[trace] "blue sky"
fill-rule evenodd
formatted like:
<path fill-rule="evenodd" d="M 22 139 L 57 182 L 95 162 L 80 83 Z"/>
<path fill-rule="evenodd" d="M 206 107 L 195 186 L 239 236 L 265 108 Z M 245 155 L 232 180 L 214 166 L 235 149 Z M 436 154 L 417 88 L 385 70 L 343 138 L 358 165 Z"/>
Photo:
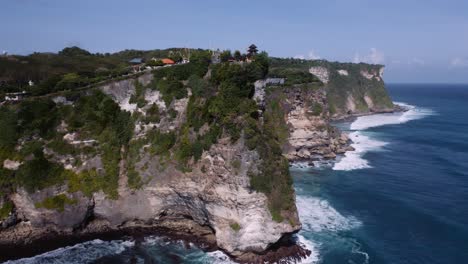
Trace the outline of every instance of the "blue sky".
<path fill-rule="evenodd" d="M 343 61 L 361 61 L 386 64 L 385 78 L 387 82 L 441 82 L 468 83 L 468 0 L 397 0 L 387 1 L 365 0 L 297 0 L 282 1 L 238 0 L 234 1 L 156 0 L 125 1 L 115 0 L 0 0 L 0 49 L 13 53 L 26 54 L 35 51 L 57 51 L 66 46 L 76 45 L 94 52 L 111 52 L 129 48 L 136 49 L 149 49 L 188 46 L 187 47 L 243 49 L 252 42 L 273 56 L 315 58 Z"/>

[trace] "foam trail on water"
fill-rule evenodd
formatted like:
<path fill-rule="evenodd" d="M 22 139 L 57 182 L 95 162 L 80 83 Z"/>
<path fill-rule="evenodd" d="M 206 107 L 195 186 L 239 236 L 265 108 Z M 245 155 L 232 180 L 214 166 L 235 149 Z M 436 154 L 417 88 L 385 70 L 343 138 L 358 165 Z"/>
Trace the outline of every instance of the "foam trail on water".
<path fill-rule="evenodd" d="M 368 161 L 362 157 L 366 152 L 371 151 L 376 151 L 388 144 L 385 142 L 374 139 L 364 134 L 364 132 L 356 131 L 348 135 L 352 142 L 351 146 L 355 149 L 352 151 L 347 151 L 342 158 L 338 162 L 333 165 L 333 170 L 350 170 L 367 168 L 371 168 Z"/>
<path fill-rule="evenodd" d="M 404 112 L 378 114 L 358 117 L 350 126 L 350 130 L 355 130 L 349 136 L 353 143 L 351 146 L 356 150 L 346 152 L 344 156 L 333 166 L 333 170 L 346 170 L 346 171 L 358 169 L 371 168 L 367 160 L 363 159 L 363 155 L 367 152 L 372 151 L 377 151 L 383 148 L 387 143 L 370 137 L 368 133 L 362 131 L 370 128 L 388 125 L 402 124 L 412 120 L 420 119 L 435 113 L 431 110 L 426 108 L 421 108 L 401 102 L 394 102 L 397 105 L 407 110 Z"/>
<path fill-rule="evenodd" d="M 359 227 L 362 223 L 354 217 L 346 217 L 342 215 L 325 200 L 319 198 L 299 195 L 296 199 L 297 206 L 299 215 L 305 231 L 319 232 L 326 231 L 334 231 L 332 232 L 348 230 Z"/>
<path fill-rule="evenodd" d="M 426 108 L 420 108 L 415 106 L 400 102 L 395 102 L 396 105 L 398 105 L 407 110 L 406 112 L 388 113 L 371 115 L 358 117 L 351 125 L 350 128 L 352 130 L 364 130 L 369 128 L 382 126 L 387 125 L 392 125 L 405 123 L 409 121 L 414 120 L 420 119 L 435 113 L 431 110 Z"/>
<path fill-rule="evenodd" d="M 126 249 L 134 246 L 134 241 L 128 241 L 116 240 L 112 241 L 103 241 L 98 239 L 86 242 L 75 245 L 57 249 L 46 253 L 29 258 L 25 258 L 16 260 L 4 262 L 10 264 L 28 264 L 51 263 L 70 263 L 68 264 L 88 263 L 105 256 L 119 254 L 126 250 Z"/>

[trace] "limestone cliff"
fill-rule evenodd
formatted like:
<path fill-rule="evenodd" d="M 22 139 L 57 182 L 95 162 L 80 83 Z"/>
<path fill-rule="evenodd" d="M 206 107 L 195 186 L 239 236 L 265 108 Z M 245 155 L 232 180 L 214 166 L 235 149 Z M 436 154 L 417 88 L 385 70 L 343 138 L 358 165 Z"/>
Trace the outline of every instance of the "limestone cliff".
<path fill-rule="evenodd" d="M 45 237 L 62 236 L 82 236 L 132 228 L 162 228 L 175 233 L 191 234 L 215 245 L 240 260 L 254 259 L 256 254 L 262 254 L 283 238 L 287 238 L 301 228 L 294 200 L 294 193 L 287 169 L 278 171 L 273 167 L 269 168 L 285 174 L 289 182 L 284 188 L 291 196 L 277 198 L 288 201 L 288 208 L 272 203 L 272 198 L 266 193 L 253 188 L 252 178 L 261 177 L 268 166 L 265 162 L 282 162 L 280 153 L 267 159 L 252 145 L 247 146 L 246 139 L 242 136 L 234 140 L 231 135 L 220 131 L 213 135 L 216 123 L 203 123 L 198 127 L 188 126 L 190 110 L 193 105 L 192 86 L 186 82 L 182 88 L 186 90 L 186 95 L 169 101 L 165 99 L 158 87 L 165 79 L 158 83 L 153 74 L 149 73 L 137 78 L 113 82 L 95 89 L 70 96 L 62 96 L 51 98 L 54 103 L 46 102 L 58 114 L 51 131 L 47 133 L 33 133 L 33 137 L 19 137 L 14 149 L 19 153 L 28 151 L 25 156 L 20 155 L 3 167 L 4 172 L 20 177 L 31 163 L 39 162 L 47 167 L 47 175 L 59 170 L 58 179 L 41 187 L 11 183 L 14 189 L 5 189 L 0 201 L 3 213 L 0 219 L 0 247 L 33 245 Z M 204 143 L 199 153 L 194 145 L 189 156 L 184 156 L 184 140 Z M 97 130 L 85 123 L 105 119 L 107 126 Z M 122 144 L 113 139 L 128 136 L 128 144 Z M 112 119 L 107 119 L 102 115 L 113 115 Z M 32 146 L 37 149 L 33 151 L 27 150 Z"/>
<path fill-rule="evenodd" d="M 322 60 L 314 60 L 284 59 L 274 58 L 270 71 L 270 78 L 285 78 L 284 85 L 271 85 L 258 94 L 267 94 L 266 101 L 277 100 L 281 102 L 283 113 L 288 131 L 287 138 L 283 143 L 283 150 L 287 158 L 291 161 L 302 161 L 313 165 L 314 161 L 331 159 L 352 149 L 348 136 L 331 125 L 331 121 L 350 117 L 378 112 L 390 112 L 396 110 L 385 88 L 383 77 L 383 65 L 378 65 L 330 62 Z"/>
<path fill-rule="evenodd" d="M 269 76 L 265 76 L 268 69 L 259 57 L 253 63 L 228 63 L 212 65 L 202 62 L 165 68 L 133 78 L 112 82 L 92 89 L 30 99 L 15 105 L 6 105 L 0 109 L 0 118 L 10 136 L 0 138 L 2 167 L 0 173 L 0 248 L 25 247 L 47 237 L 84 237 L 135 228 L 165 230 L 175 234 L 188 234 L 214 245 L 240 260 L 256 260 L 301 228 L 295 204 L 295 197 L 287 161 L 309 161 L 334 158 L 350 149 L 348 137 L 329 124 L 333 120 L 353 115 L 393 110 L 393 105 L 385 89 L 382 78 L 382 66 L 362 64 L 345 64 L 316 61 L 303 62 L 273 59 Z"/>
<path fill-rule="evenodd" d="M 395 110 L 391 99 L 386 91 L 383 79 L 384 66 L 361 63 L 347 63 L 331 62 L 323 60 L 310 60 L 284 59 L 274 58 L 272 65 L 272 69 L 269 74 L 273 77 L 286 77 L 294 81 L 290 83 L 296 85 L 306 82 L 313 82 L 315 80 L 303 78 L 308 73 L 316 77 L 320 84 L 316 85 L 323 87 L 327 101 L 330 118 L 334 119 L 338 119 L 353 115 L 367 114 L 377 112 L 387 112 Z"/>

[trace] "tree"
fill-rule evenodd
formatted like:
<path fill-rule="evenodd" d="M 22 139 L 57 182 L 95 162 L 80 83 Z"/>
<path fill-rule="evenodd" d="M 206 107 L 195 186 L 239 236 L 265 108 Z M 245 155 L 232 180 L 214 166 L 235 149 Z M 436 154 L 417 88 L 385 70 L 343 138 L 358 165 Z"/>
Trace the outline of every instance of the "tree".
<path fill-rule="evenodd" d="M 58 91 L 62 90 L 71 89 L 78 87 L 81 83 L 81 80 L 79 75 L 75 73 L 68 73 L 63 76 L 61 81 L 60 81 L 56 84 L 55 89 Z"/>
<path fill-rule="evenodd" d="M 232 56 L 232 55 L 230 50 L 225 50 L 227 51 L 223 51 L 220 56 L 221 62 L 226 62 L 233 57 Z"/>
<path fill-rule="evenodd" d="M 70 56 L 87 56 L 92 55 L 89 51 L 82 49 L 76 46 L 72 46 L 74 47 L 67 47 L 63 49 L 63 50 L 59 52 L 59 55 Z"/>
<path fill-rule="evenodd" d="M 234 53 L 234 56 L 235 60 L 240 61 L 242 60 L 242 55 L 240 51 L 238 50 L 237 49 Z"/>
<path fill-rule="evenodd" d="M 257 46 L 255 44 L 251 44 L 248 49 L 248 56 L 250 57 L 257 54 L 258 52 Z"/>
<path fill-rule="evenodd" d="M 146 65 L 149 66 L 154 67 L 158 66 L 162 66 L 165 64 L 160 60 L 151 60 L 147 62 Z"/>

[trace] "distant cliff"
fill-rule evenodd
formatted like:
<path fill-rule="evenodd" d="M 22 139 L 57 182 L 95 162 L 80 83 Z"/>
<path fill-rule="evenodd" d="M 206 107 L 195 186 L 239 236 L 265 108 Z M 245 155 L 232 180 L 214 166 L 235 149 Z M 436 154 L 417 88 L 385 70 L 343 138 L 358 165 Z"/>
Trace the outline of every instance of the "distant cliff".
<path fill-rule="evenodd" d="M 287 59 L 274 59 L 270 73 L 274 76 L 286 76 L 291 75 L 295 77 L 305 72 L 309 72 L 316 77 L 316 81 L 320 82 L 326 95 L 330 113 L 332 119 L 337 119 L 349 116 L 377 112 L 387 112 L 395 110 L 391 99 L 387 93 L 383 79 L 384 65 L 374 65 L 362 63 L 348 63 L 330 62 L 322 60 L 315 60 L 311 61 L 307 60 Z"/>
<path fill-rule="evenodd" d="M 285 123 L 285 135 L 282 144 L 283 152 L 290 161 L 302 161 L 311 164 L 316 160 L 331 159 L 352 149 L 348 137 L 330 124 L 330 121 L 360 115 L 381 112 L 391 112 L 395 110 L 393 103 L 386 90 L 383 79 L 383 65 L 378 65 L 330 62 L 322 60 L 306 60 L 273 58 L 269 73 L 270 78 L 284 78 L 284 85 L 270 84 L 265 90 L 267 104 L 278 103 L 284 115 Z"/>

